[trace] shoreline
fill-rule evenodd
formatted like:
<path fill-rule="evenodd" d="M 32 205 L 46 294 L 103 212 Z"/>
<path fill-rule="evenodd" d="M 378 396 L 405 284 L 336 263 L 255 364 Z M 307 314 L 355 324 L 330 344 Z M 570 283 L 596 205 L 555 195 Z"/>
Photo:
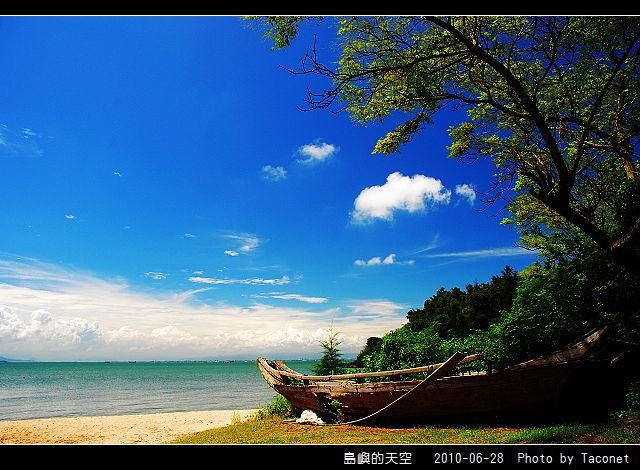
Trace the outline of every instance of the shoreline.
<path fill-rule="evenodd" d="M 219 427 L 223 427 L 239 420 L 246 420 L 256 413 L 258 409 L 247 409 L 243 410 L 223 410 L 178 412 L 101 416 L 91 416 L 0 421 L 0 444 L 159 444 L 166 443 L 182 435 Z"/>

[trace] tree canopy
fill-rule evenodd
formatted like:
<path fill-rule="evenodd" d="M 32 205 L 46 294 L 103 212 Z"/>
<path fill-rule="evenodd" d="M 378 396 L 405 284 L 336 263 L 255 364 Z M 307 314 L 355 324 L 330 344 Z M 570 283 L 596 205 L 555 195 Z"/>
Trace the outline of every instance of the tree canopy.
<path fill-rule="evenodd" d="M 586 235 L 606 254 L 612 267 L 640 274 L 640 184 L 638 174 L 640 123 L 640 17 L 404 17 L 338 17 L 341 54 L 336 66 L 323 64 L 314 44 L 294 73 L 323 75 L 332 81 L 326 90 L 308 92 L 307 101 L 310 109 L 327 108 L 348 112 L 356 122 L 381 121 L 390 116 L 404 116 L 404 122 L 377 141 L 373 153 L 391 154 L 418 135 L 443 107 L 466 110 L 466 119 L 451 130 L 450 157 L 469 160 L 491 158 L 496 168 L 492 189 L 486 193 L 487 202 L 502 201 L 511 208 L 512 216 L 507 222 L 516 224 L 523 234 L 522 243 L 536 249 L 551 250 L 559 248 L 552 236 L 557 233 Z M 305 17 L 270 17 L 262 19 L 277 48 L 287 47 L 296 36 Z"/>

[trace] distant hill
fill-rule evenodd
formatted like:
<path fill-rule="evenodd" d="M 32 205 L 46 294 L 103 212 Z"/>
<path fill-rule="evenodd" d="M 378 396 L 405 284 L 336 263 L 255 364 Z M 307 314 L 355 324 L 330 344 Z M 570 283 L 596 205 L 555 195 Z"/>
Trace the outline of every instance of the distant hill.
<path fill-rule="evenodd" d="M 0 362 L 33 362 L 32 360 L 16 359 L 9 358 L 1 356 L 0 357 Z"/>

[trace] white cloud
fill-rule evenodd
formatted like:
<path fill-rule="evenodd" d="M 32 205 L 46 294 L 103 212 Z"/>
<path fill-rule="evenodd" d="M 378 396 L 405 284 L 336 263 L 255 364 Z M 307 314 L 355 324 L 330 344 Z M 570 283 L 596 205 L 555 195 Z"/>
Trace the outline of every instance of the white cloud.
<path fill-rule="evenodd" d="M 502 248 L 496 248 L 480 250 L 443 253 L 437 253 L 424 255 L 425 258 L 476 258 L 499 257 L 503 257 L 527 255 L 533 255 L 536 253 L 520 247 L 506 247 Z"/>
<path fill-rule="evenodd" d="M 183 236 L 185 238 L 195 238 L 196 236 L 192 234 L 187 232 L 188 233 L 184 233 Z"/>
<path fill-rule="evenodd" d="M 298 294 L 291 294 L 279 292 L 273 292 L 271 293 L 262 294 L 258 295 L 251 295 L 252 298 L 274 299 L 287 300 L 295 300 L 306 303 L 315 304 L 325 303 L 328 302 L 328 299 L 323 297 L 313 297 L 305 296 Z"/>
<path fill-rule="evenodd" d="M 434 235 L 431 241 L 425 246 L 417 250 L 415 253 L 416 254 L 422 253 L 434 250 L 440 246 L 439 239 L 440 238 L 439 234 L 435 234 L 437 235 Z"/>
<path fill-rule="evenodd" d="M 357 259 L 354 263 L 355 265 L 363 267 L 379 265 L 381 264 L 381 258 L 379 257 L 374 257 L 366 261 L 359 259 Z"/>
<path fill-rule="evenodd" d="M 196 283 L 200 283 L 218 285 L 231 285 L 235 284 L 250 285 L 283 285 L 290 284 L 291 280 L 288 276 L 284 276 L 278 279 L 251 278 L 245 279 L 213 278 L 199 277 L 190 277 L 189 281 Z"/>
<path fill-rule="evenodd" d="M 397 264 L 396 259 L 396 254 L 392 253 L 393 254 L 389 254 L 383 261 L 383 264 L 388 265 Z"/>
<path fill-rule="evenodd" d="M 203 275 L 204 273 L 204 271 L 193 271 L 192 275 L 193 274 L 198 275 Z"/>
<path fill-rule="evenodd" d="M 18 317 L 10 307 L 3 305 L 0 309 L 0 337 L 7 341 L 14 340 L 22 340 L 28 338 L 46 342 L 54 343 L 59 347 L 74 345 L 94 339 L 99 331 L 99 323 L 95 321 L 91 322 L 82 318 L 55 318 L 47 310 L 39 309 L 32 312 L 28 321 L 24 321 Z"/>
<path fill-rule="evenodd" d="M 281 166 L 276 166 L 276 167 L 269 165 L 265 165 L 262 169 L 263 178 L 268 179 L 266 180 L 277 182 L 286 179 L 287 175 L 287 172 L 285 168 Z"/>
<path fill-rule="evenodd" d="M 205 358 L 228 358 L 252 360 L 259 356 L 288 358 L 319 357 L 321 352 L 320 341 L 326 339 L 331 321 L 344 340 L 342 345 L 344 354 L 357 354 L 369 336 L 379 336 L 406 323 L 406 307 L 385 299 L 369 300 L 352 300 L 328 309 L 321 303 L 305 303 L 291 307 L 256 303 L 249 306 L 240 306 L 223 303 L 208 304 L 194 297 L 200 289 L 163 295 L 138 292 L 121 279 L 102 279 L 92 274 L 27 259 L 5 261 L 0 258 L 0 341 L 4 356 L 45 360 L 155 360 Z"/>
<path fill-rule="evenodd" d="M 40 145 L 42 137 L 30 128 L 21 128 L 20 130 L 14 131 L 4 124 L 0 124 L 0 156 L 21 156 L 38 157 L 42 155 L 43 151 Z"/>
<path fill-rule="evenodd" d="M 32 129 L 26 128 L 22 128 L 21 131 L 23 138 L 28 139 L 37 135 Z"/>
<path fill-rule="evenodd" d="M 147 272 L 143 274 L 150 279 L 158 280 L 162 280 L 168 278 L 168 274 L 161 272 Z"/>
<path fill-rule="evenodd" d="M 388 254 L 384 259 L 378 256 L 370 258 L 367 262 L 366 260 L 358 259 L 353 263 L 357 266 L 364 267 L 368 267 L 382 265 L 411 265 L 416 262 L 413 260 L 397 261 L 395 253 Z"/>
<path fill-rule="evenodd" d="M 120 172 L 116 171 L 112 173 L 114 174 L 112 175 L 119 177 L 123 176 L 122 175 Z"/>
<path fill-rule="evenodd" d="M 461 185 L 456 185 L 455 189 L 455 193 L 463 198 L 467 199 L 470 205 L 474 204 L 476 197 L 476 193 L 472 185 L 466 184 Z"/>
<path fill-rule="evenodd" d="M 224 235 L 224 237 L 235 242 L 237 246 L 234 250 L 226 250 L 224 253 L 230 256 L 236 256 L 240 254 L 247 254 L 253 251 L 257 248 L 262 244 L 262 240 L 255 235 L 247 233 L 234 233 L 230 234 Z"/>
<path fill-rule="evenodd" d="M 365 223 L 376 219 L 393 220 L 395 211 L 405 211 L 412 213 L 425 211 L 428 205 L 433 206 L 437 204 L 447 205 L 450 201 L 451 191 L 444 187 L 440 180 L 422 175 L 405 176 L 398 172 L 394 172 L 388 176 L 385 184 L 368 187 L 361 191 L 354 203 L 354 209 L 351 214 L 352 220 L 358 223 Z"/>
<path fill-rule="evenodd" d="M 317 143 L 309 144 L 301 146 L 298 150 L 298 154 L 305 158 L 298 159 L 298 162 L 305 164 L 311 164 L 325 161 L 333 156 L 339 149 L 336 145 L 319 142 Z"/>
<path fill-rule="evenodd" d="M 76 216 L 72 214 L 68 214 L 63 217 L 67 218 L 65 219 L 72 220 L 76 218 Z"/>
<path fill-rule="evenodd" d="M 360 320 L 379 320 L 386 317 L 396 317 L 405 313 L 407 308 L 406 306 L 390 301 L 383 299 L 367 300 L 353 301 L 348 305 L 351 310 L 352 318 L 357 318 Z"/>

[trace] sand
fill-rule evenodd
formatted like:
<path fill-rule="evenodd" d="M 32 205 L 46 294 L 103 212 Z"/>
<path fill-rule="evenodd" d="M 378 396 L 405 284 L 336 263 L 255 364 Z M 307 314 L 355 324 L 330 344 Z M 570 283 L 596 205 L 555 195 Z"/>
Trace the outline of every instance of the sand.
<path fill-rule="evenodd" d="M 254 414 L 257 410 L 226 410 L 224 411 L 201 411 L 132 415 L 55 418 L 9 421 L 0 421 L 0 443 L 5 444 L 156 444 L 169 442 L 179 436 L 212 428 L 225 426 L 239 419 L 244 420 Z"/>

